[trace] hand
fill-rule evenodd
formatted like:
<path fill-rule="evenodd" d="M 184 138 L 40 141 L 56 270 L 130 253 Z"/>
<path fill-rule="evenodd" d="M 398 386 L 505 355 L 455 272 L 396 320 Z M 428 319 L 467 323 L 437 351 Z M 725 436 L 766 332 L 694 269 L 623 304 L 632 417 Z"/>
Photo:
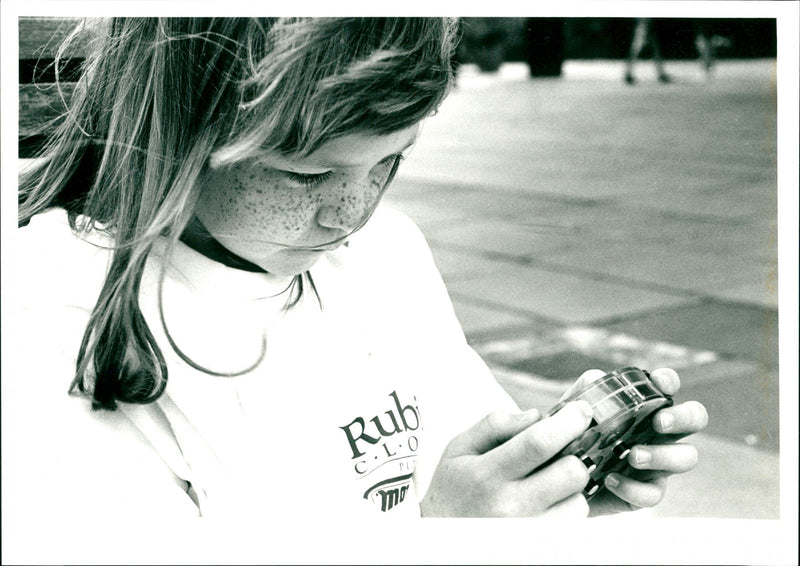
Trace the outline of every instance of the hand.
<path fill-rule="evenodd" d="M 657 411 L 653 419 L 653 428 L 663 437 L 651 444 L 634 446 L 626 459 L 635 470 L 628 475 L 610 474 L 605 479 L 605 489 L 590 501 L 590 514 L 594 516 L 626 511 L 642 507 L 652 507 L 661 501 L 665 493 L 668 476 L 689 471 L 695 467 L 698 457 L 697 450 L 690 444 L 674 443 L 679 439 L 704 429 L 708 422 L 707 411 L 703 405 L 695 401 L 690 401 Z M 675 395 L 680 387 L 679 377 L 673 369 L 664 368 L 655 370 L 651 374 L 651 378 L 662 392 L 668 395 Z M 591 370 L 584 373 L 565 395 L 565 398 L 588 383 L 606 374 L 599 370 Z"/>
<path fill-rule="evenodd" d="M 425 496 L 420 503 L 423 516 L 481 516 L 485 517 L 553 515 L 586 517 L 590 508 L 581 493 L 589 478 L 588 471 L 576 456 L 566 456 L 549 462 L 560 450 L 585 430 L 591 421 L 591 408 L 584 400 L 567 404 L 557 413 L 545 419 L 535 410 L 517 414 L 493 413 L 451 441 L 444 452 Z"/>

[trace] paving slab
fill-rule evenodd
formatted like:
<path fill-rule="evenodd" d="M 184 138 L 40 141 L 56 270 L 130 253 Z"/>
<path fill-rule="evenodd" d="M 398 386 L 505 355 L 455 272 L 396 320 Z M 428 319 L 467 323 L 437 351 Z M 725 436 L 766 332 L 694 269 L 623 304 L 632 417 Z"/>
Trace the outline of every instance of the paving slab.
<path fill-rule="evenodd" d="M 465 333 L 469 336 L 485 334 L 491 334 L 511 328 L 525 328 L 532 324 L 531 318 L 520 314 L 515 311 L 500 307 L 477 305 L 472 302 L 464 302 L 454 299 L 453 304 L 456 315 Z"/>
<path fill-rule="evenodd" d="M 611 331 L 623 331 L 643 338 L 656 339 L 683 344 L 689 347 L 710 350 L 731 356 L 757 361 L 770 369 L 778 366 L 778 314 L 776 310 L 749 304 L 722 302 L 714 299 L 692 304 L 688 303 L 635 317 L 622 318 L 602 325 Z"/>
<path fill-rule="evenodd" d="M 588 323 L 599 319 L 640 313 L 677 305 L 683 302 L 683 298 L 656 291 L 639 289 L 620 284 L 568 273 L 563 273 L 527 266 L 508 264 L 502 270 L 467 279 L 446 281 L 452 296 L 462 301 L 474 296 L 481 301 L 504 306 L 566 323 Z"/>
<path fill-rule="evenodd" d="M 716 173 L 711 178 L 705 179 L 700 175 L 687 180 L 682 179 L 674 184 L 669 192 L 650 192 L 639 194 L 629 204 L 636 206 L 693 214 L 708 214 L 717 217 L 757 220 L 766 218 L 776 218 L 777 206 L 776 180 L 769 175 L 755 177 L 749 173 L 737 174 L 729 172 L 722 176 Z"/>
<path fill-rule="evenodd" d="M 710 415 L 710 420 L 706 432 L 715 436 L 777 452 L 780 444 L 779 379 L 777 370 L 763 367 L 756 363 L 729 364 L 721 368 L 706 367 L 700 366 L 681 370 L 682 387 L 681 398 L 696 400 L 704 404 Z M 709 374 L 716 375 L 715 379 L 709 378 Z"/>
<path fill-rule="evenodd" d="M 633 238 L 622 241 L 617 239 L 607 240 L 597 238 L 586 240 L 583 244 L 568 251 L 560 250 L 542 255 L 542 259 L 553 263 L 608 276 L 612 278 L 618 276 L 644 283 L 696 292 L 713 292 L 722 291 L 756 281 L 764 284 L 773 277 L 774 266 L 763 260 L 742 257 L 734 264 L 724 250 L 695 251 L 673 245 L 669 241 L 643 242 Z"/>
<path fill-rule="evenodd" d="M 775 279 L 769 279 L 765 282 L 750 282 L 745 284 L 721 291 L 716 295 L 720 298 L 734 302 L 759 305 L 767 308 L 774 309 L 778 309 L 778 291 L 777 272 Z"/>
<path fill-rule="evenodd" d="M 435 263 L 445 281 L 465 280 L 474 277 L 481 277 L 488 273 L 496 272 L 504 266 L 505 262 L 477 253 L 473 250 L 440 246 L 431 246 Z"/>
<path fill-rule="evenodd" d="M 565 238 L 563 234 L 546 226 L 539 227 L 528 224 L 511 224 L 504 220 L 483 220 L 481 221 L 468 221 L 434 227 L 428 230 L 428 240 L 433 247 L 468 250 L 476 254 L 493 254 L 511 258 L 516 257 L 524 258 L 555 253 L 559 254 L 567 251 L 574 247 L 571 243 L 572 238 Z"/>

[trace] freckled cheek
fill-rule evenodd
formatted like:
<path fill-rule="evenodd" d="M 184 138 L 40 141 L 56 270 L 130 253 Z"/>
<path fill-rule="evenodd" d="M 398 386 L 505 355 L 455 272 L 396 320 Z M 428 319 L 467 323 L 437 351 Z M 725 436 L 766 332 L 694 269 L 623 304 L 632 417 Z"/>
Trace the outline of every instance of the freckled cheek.
<path fill-rule="evenodd" d="M 369 177 L 368 198 L 373 201 L 379 198 L 386 185 L 389 180 L 389 176 L 393 167 L 392 165 L 386 165 L 375 168 L 377 169 L 371 173 Z"/>
<path fill-rule="evenodd" d="M 338 180 L 330 192 L 335 195 L 334 199 L 328 201 L 335 206 L 337 213 L 346 219 L 359 218 L 368 212 L 380 197 L 382 188 L 385 184 L 386 176 L 379 173 L 370 173 L 367 179 L 358 182 Z"/>
<path fill-rule="evenodd" d="M 250 237 L 267 241 L 280 241 L 280 235 L 300 232 L 307 228 L 320 204 L 322 199 L 321 195 L 308 188 L 300 187 L 288 187 L 284 177 L 264 172 L 237 172 L 206 186 L 202 204 L 206 210 L 206 216 L 212 219 L 217 228 L 224 226 L 228 233 L 237 234 L 246 234 Z"/>

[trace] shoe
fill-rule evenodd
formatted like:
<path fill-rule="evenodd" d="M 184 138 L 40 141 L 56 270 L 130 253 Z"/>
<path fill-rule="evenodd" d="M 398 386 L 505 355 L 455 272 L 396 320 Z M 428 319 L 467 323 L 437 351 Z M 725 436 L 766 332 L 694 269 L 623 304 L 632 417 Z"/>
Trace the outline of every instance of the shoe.
<path fill-rule="evenodd" d="M 661 73 L 660 75 L 659 73 L 658 80 L 662 83 L 671 83 L 672 81 L 671 77 L 665 73 Z"/>
<path fill-rule="evenodd" d="M 626 72 L 624 78 L 625 83 L 631 85 L 635 84 L 635 80 L 631 73 Z"/>

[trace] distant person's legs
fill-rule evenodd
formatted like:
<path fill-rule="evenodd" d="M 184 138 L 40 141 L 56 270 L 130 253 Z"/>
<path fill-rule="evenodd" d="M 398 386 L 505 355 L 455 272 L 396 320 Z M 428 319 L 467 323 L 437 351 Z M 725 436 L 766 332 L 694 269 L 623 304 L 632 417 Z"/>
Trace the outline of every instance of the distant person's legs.
<path fill-rule="evenodd" d="M 707 74 L 710 73 L 714 63 L 714 52 L 709 40 L 703 32 L 698 32 L 695 38 L 695 45 L 701 60 L 703 67 Z"/>
<path fill-rule="evenodd" d="M 625 72 L 625 82 L 632 85 L 635 81 L 633 73 L 634 64 L 647 42 L 649 32 L 650 22 L 650 18 L 638 18 L 636 21 L 633 36 L 626 61 Z"/>
<path fill-rule="evenodd" d="M 652 55 L 659 81 L 663 83 L 667 83 L 671 81 L 670 77 L 666 74 L 657 36 L 651 28 L 650 33 L 650 41 L 652 49 Z"/>
<path fill-rule="evenodd" d="M 700 21 L 695 24 L 695 45 L 702 65 L 708 77 L 716 63 L 717 49 L 730 47 L 731 43 L 730 39 L 719 35 L 715 35 L 705 22 Z"/>
<path fill-rule="evenodd" d="M 652 18 L 637 18 L 632 39 L 625 66 L 625 72 L 624 79 L 627 84 L 635 84 L 635 78 L 633 73 L 634 65 L 639 56 L 646 45 L 650 44 L 652 51 L 652 56 L 656 69 L 658 80 L 665 83 L 670 82 L 670 78 L 665 71 L 658 40 L 652 29 Z"/>

